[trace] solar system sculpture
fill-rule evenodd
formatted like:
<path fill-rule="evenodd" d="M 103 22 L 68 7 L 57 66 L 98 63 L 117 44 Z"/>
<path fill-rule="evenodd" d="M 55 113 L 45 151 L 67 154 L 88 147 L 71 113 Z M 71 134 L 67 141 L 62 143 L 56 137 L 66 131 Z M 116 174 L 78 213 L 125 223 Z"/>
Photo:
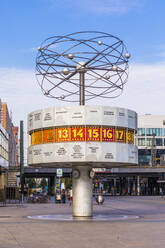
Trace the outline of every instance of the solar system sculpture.
<path fill-rule="evenodd" d="M 107 99 L 117 97 L 122 93 L 123 87 L 128 78 L 128 61 L 130 56 L 122 40 L 112 35 L 102 32 L 87 31 L 74 33 L 64 36 L 56 36 L 46 39 L 38 49 L 38 54 L 36 60 L 36 77 L 43 93 L 47 97 L 62 101 L 79 103 L 79 105 L 75 105 L 59 107 L 53 107 L 32 112 L 28 116 L 28 133 L 29 137 L 28 158 L 28 164 L 31 166 L 52 167 L 61 168 L 72 167 L 73 205 L 73 216 L 78 217 L 91 217 L 93 213 L 92 194 L 92 179 L 94 174 L 92 168 L 110 168 L 115 167 L 128 166 L 137 164 L 137 148 L 134 143 L 134 137 L 137 127 L 137 114 L 131 110 L 117 107 L 89 105 L 84 105 L 88 101 L 97 98 Z"/>

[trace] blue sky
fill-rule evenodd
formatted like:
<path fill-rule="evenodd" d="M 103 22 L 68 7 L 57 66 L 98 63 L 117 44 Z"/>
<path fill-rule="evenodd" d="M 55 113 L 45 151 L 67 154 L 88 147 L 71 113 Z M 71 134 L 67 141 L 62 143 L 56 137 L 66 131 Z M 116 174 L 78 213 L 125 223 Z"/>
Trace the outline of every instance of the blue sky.
<path fill-rule="evenodd" d="M 79 31 L 90 30 L 103 31 L 117 36 L 123 40 L 131 54 L 129 79 L 122 96 L 110 102 L 106 102 L 105 105 L 115 105 L 133 109 L 140 114 L 148 113 L 157 114 L 165 114 L 164 106 L 165 78 L 165 0 L 82 0 L 84 1 L 71 0 L 1 0 L 0 5 L 0 28 L 1 32 L 0 47 L 0 96 L 2 100 L 7 102 L 12 113 L 13 120 L 18 126 L 20 118 L 26 121 L 27 114 L 32 111 L 39 108 L 60 104 L 48 99 L 42 95 L 34 76 L 35 72 L 35 67 L 36 49 L 44 39 L 54 35 L 61 35 Z"/>

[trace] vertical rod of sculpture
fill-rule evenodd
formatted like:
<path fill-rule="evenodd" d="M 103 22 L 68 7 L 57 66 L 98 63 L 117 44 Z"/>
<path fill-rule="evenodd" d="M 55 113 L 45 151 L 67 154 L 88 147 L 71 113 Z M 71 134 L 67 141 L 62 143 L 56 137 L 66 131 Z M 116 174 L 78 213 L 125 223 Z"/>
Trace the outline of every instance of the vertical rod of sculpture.
<path fill-rule="evenodd" d="M 85 86 L 85 73 L 83 72 L 81 72 L 79 73 L 80 77 L 80 93 L 79 91 L 80 99 L 80 105 L 85 105 L 85 96 L 84 92 Z"/>

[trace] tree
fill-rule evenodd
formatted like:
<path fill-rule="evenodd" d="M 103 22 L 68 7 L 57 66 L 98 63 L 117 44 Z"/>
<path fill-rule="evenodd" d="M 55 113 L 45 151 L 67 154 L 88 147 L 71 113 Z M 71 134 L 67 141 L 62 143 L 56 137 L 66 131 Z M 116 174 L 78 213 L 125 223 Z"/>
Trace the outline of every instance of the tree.
<path fill-rule="evenodd" d="M 28 183 L 28 187 L 31 188 L 36 188 L 37 184 L 36 186 L 36 182 L 34 178 L 30 178 Z"/>
<path fill-rule="evenodd" d="M 42 178 L 41 182 L 40 183 L 40 187 L 43 189 L 45 189 L 46 185 L 47 187 L 47 182 L 45 178 Z"/>

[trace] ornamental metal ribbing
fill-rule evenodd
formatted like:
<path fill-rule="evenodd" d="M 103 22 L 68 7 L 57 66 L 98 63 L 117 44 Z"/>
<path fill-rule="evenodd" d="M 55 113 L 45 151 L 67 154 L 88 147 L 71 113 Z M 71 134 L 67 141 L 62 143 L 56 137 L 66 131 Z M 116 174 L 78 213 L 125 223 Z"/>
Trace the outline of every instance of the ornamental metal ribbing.
<path fill-rule="evenodd" d="M 114 98 L 118 96 L 122 93 L 123 87 L 128 78 L 128 60 L 130 56 L 122 40 L 110 34 L 102 32 L 92 31 L 86 31 L 82 32 L 78 32 L 62 36 L 54 36 L 45 40 L 38 49 L 38 52 L 36 60 L 36 77 L 43 93 L 48 97 L 69 102 L 78 102 L 82 105 L 85 105 L 85 101 L 91 100 L 97 97 L 104 98 Z"/>

